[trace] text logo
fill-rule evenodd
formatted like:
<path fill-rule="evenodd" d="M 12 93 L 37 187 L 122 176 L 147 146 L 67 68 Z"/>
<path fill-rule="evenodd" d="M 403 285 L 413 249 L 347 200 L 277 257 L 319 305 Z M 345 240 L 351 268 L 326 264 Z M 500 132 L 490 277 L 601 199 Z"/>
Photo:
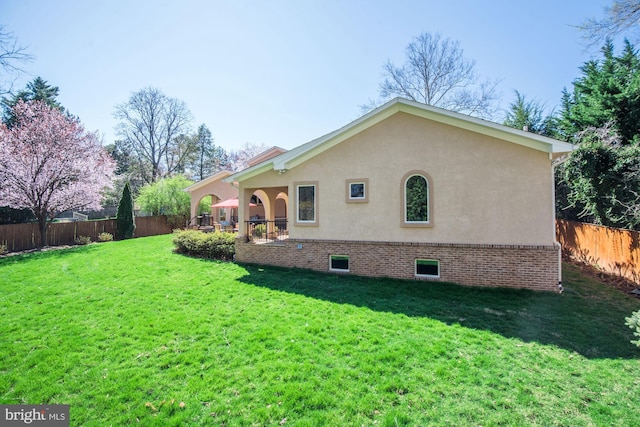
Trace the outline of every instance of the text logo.
<path fill-rule="evenodd" d="M 23 426 L 28 425 L 32 426 L 49 427 L 69 427 L 69 405 L 0 405 L 0 427 Z"/>

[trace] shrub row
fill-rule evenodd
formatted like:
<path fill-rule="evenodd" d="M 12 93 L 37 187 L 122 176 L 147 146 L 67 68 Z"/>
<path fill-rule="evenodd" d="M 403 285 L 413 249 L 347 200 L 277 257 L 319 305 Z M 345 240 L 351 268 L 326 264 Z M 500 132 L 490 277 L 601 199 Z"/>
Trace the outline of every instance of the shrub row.
<path fill-rule="evenodd" d="M 176 252 L 192 256 L 213 259 L 228 260 L 232 260 L 235 254 L 235 234 L 222 232 L 206 233 L 194 230 L 176 230 L 174 234 L 173 242 L 176 247 Z"/>

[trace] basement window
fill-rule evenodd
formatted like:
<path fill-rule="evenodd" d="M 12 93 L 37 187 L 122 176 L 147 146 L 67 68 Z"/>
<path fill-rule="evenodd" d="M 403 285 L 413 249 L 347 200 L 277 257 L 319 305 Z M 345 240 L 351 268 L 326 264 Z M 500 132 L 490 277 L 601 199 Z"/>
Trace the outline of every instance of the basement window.
<path fill-rule="evenodd" d="M 329 270 L 332 271 L 349 272 L 349 256 L 341 255 L 330 255 L 330 263 Z"/>
<path fill-rule="evenodd" d="M 421 278 L 440 278 L 440 269 L 438 260 L 428 259 L 415 259 L 415 276 Z"/>

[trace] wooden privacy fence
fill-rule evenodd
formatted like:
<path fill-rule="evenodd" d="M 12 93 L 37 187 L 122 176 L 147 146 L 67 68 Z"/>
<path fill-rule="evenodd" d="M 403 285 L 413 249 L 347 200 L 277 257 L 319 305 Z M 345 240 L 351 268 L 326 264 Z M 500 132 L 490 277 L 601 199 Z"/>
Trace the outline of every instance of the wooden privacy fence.
<path fill-rule="evenodd" d="M 640 233 L 635 231 L 620 229 L 562 220 L 556 220 L 556 227 L 557 239 L 562 247 L 563 255 L 568 256 L 581 262 L 596 266 L 602 270 L 631 280 L 640 284 Z"/>
<path fill-rule="evenodd" d="M 105 232 L 115 236 L 116 224 L 116 219 L 86 221 L 51 223 L 47 232 L 47 246 L 72 245 L 77 237 L 84 236 L 90 237 L 92 241 L 97 241 L 99 234 Z M 0 244 L 4 244 L 10 252 L 19 251 L 38 248 L 40 240 L 39 226 L 36 222 L 26 224 L 18 224 L 0 225 Z M 156 216 L 152 217 L 135 217 L 136 227 L 134 237 L 141 237 L 172 233 L 172 226 L 166 216 Z"/>

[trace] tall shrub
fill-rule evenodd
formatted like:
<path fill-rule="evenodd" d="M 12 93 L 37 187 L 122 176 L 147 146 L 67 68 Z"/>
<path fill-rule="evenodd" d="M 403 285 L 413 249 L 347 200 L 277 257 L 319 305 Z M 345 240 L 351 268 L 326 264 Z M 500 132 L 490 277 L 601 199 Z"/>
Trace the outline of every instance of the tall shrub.
<path fill-rule="evenodd" d="M 116 221 L 116 239 L 127 239 L 132 238 L 135 229 L 135 225 L 133 204 L 133 200 L 130 189 L 130 184 L 126 182 L 118 207 Z"/>

